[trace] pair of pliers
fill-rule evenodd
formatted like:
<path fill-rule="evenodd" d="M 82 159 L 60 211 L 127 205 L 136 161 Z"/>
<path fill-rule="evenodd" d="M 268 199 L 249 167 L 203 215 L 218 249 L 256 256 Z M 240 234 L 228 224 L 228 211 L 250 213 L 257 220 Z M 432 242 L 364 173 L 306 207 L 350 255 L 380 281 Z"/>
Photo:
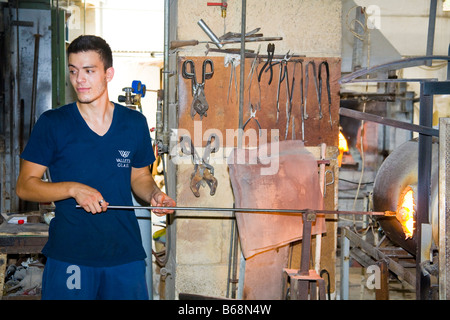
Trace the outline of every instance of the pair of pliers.
<path fill-rule="evenodd" d="M 270 71 L 270 76 L 268 84 L 270 85 L 272 81 L 273 77 L 272 61 L 274 56 L 275 46 L 275 44 L 271 43 L 269 43 L 267 47 L 268 56 L 267 60 L 260 71 L 259 75 L 258 76 L 258 82 L 262 81 L 261 80 L 262 74 L 264 72 Z M 266 68 L 267 66 L 267 70 Z"/>
<path fill-rule="evenodd" d="M 243 126 L 242 130 L 245 130 L 245 128 L 250 121 L 250 120 L 254 119 L 256 122 L 259 129 L 259 136 L 261 136 L 261 126 L 256 116 L 257 108 L 254 108 L 253 105 L 250 105 L 250 116 L 246 121 Z"/>

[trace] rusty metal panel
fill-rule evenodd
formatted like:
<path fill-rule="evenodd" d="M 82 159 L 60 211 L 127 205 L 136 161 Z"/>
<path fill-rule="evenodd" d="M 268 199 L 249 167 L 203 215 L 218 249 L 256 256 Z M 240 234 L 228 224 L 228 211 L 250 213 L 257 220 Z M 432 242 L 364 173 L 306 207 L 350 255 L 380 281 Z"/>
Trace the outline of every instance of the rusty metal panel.
<path fill-rule="evenodd" d="M 271 170 L 267 170 L 267 163 L 257 163 L 257 158 L 262 159 L 269 153 L 266 148 L 261 148 L 262 152 L 258 154 L 255 150 L 243 150 L 237 149 L 229 156 L 229 171 L 231 183 L 234 193 L 236 208 L 269 208 L 278 209 L 299 208 L 315 210 L 323 209 L 323 198 L 320 191 L 319 178 L 317 172 L 317 163 L 312 154 L 305 149 L 300 141 L 284 141 L 278 144 L 274 143 L 270 144 L 270 156 L 266 156 L 271 162 Z M 236 215 L 243 254 L 246 259 L 265 251 L 273 249 L 303 238 L 303 220 L 301 216 L 296 216 L 273 214 L 250 215 L 244 212 L 237 212 Z M 320 215 L 313 225 L 313 234 L 325 233 L 325 221 L 324 216 Z M 248 161 L 242 164 L 242 159 Z"/>

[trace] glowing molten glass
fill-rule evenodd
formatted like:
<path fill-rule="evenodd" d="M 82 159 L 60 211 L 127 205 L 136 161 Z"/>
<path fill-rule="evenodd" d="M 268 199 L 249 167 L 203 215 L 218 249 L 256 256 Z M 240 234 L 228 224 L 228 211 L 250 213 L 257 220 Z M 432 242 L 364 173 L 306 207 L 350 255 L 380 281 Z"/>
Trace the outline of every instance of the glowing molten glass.
<path fill-rule="evenodd" d="M 414 223 L 415 225 L 414 218 L 415 207 L 414 198 L 414 191 L 409 187 L 407 187 L 404 192 L 399 205 L 396 212 L 396 216 L 397 220 L 401 223 L 402 228 L 405 235 L 405 239 L 412 238 L 414 230 Z"/>

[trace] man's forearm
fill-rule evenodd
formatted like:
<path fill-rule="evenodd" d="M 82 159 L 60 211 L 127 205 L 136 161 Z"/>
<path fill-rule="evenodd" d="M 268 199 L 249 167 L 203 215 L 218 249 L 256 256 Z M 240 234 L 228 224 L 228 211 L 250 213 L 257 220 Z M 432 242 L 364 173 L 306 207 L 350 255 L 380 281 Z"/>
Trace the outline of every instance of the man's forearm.
<path fill-rule="evenodd" d="M 143 176 L 138 178 L 133 181 L 132 182 L 132 189 L 135 194 L 141 199 L 149 203 L 150 203 L 152 198 L 154 194 L 161 191 L 156 184 L 152 176 L 150 175 L 146 175 L 148 176 Z"/>
<path fill-rule="evenodd" d="M 42 181 L 42 180 L 36 177 L 32 177 L 24 181 L 18 181 L 16 191 L 17 195 L 22 199 L 27 201 L 38 202 L 50 202 L 54 201 L 63 200 L 74 196 L 74 189 L 77 183 L 73 182 L 61 182 L 55 183 Z"/>

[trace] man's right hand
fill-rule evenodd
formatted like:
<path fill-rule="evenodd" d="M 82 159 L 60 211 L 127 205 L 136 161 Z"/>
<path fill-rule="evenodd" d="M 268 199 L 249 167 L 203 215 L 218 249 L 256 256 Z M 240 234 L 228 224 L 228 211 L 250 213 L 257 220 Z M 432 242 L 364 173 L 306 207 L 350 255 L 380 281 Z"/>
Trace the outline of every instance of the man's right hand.
<path fill-rule="evenodd" d="M 43 175 L 47 167 L 25 160 L 21 160 L 21 169 L 17 180 L 16 189 L 17 194 L 22 200 L 37 202 L 53 202 L 70 198 L 74 198 L 79 205 L 86 211 L 94 214 L 106 211 L 108 204 L 103 198 L 102 194 L 97 190 L 84 184 L 76 182 L 50 182 L 42 181 Z"/>
<path fill-rule="evenodd" d="M 94 214 L 98 213 L 105 212 L 109 203 L 105 201 L 103 197 L 99 191 L 93 188 L 83 184 L 79 183 L 74 183 L 71 192 L 77 203 L 87 212 Z"/>

